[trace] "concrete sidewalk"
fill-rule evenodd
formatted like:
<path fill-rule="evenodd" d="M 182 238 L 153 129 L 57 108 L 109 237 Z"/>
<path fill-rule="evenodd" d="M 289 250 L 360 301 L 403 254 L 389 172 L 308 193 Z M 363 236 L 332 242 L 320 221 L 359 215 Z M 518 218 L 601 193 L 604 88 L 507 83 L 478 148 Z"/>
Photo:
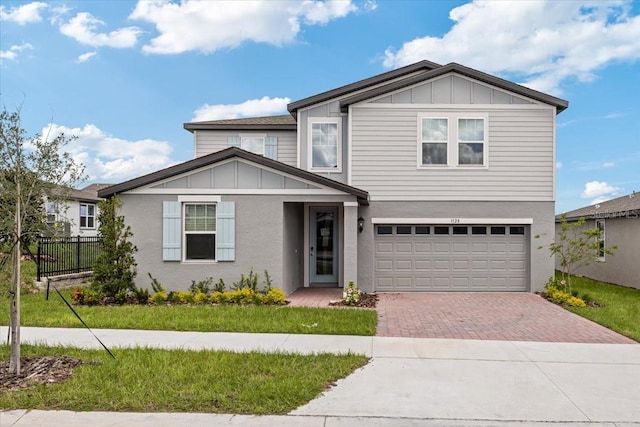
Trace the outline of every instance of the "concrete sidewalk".
<path fill-rule="evenodd" d="M 108 347 L 146 347 L 246 351 L 252 350 L 309 353 L 331 352 L 342 353 L 350 351 L 372 357 L 372 361 L 311 402 L 295 410 L 288 416 L 272 416 L 264 417 L 204 414 L 120 414 L 80 413 L 61 411 L 12 411 L 0 413 L 0 426 L 63 425 L 127 426 L 142 425 L 264 425 L 341 426 L 351 425 L 440 426 L 536 426 L 551 422 L 555 426 L 582 426 L 586 424 L 601 426 L 640 425 L 640 345 L 555 343 L 404 338 L 268 334 L 252 334 L 109 330 L 94 330 Z M 22 327 L 22 342 L 75 346 L 86 348 L 101 348 L 86 329 L 31 328 Z M 0 327 L 0 336 L 6 336 L 6 327 Z"/>

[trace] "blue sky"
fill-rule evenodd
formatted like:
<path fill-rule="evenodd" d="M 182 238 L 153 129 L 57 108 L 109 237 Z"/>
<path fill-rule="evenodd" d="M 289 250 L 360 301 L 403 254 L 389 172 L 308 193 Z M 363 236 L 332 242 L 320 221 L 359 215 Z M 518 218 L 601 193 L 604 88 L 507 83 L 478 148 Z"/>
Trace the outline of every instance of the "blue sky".
<path fill-rule="evenodd" d="M 390 1 L 179 1 L 77 1 L 33 2 L 1 0 L 0 13 L 0 102 L 9 110 L 21 108 L 23 126 L 29 134 L 62 132 L 79 136 L 66 150 L 87 167 L 91 182 L 120 182 L 194 157 L 192 135 L 182 128 L 183 122 L 286 113 L 286 103 L 424 59 L 440 63 L 457 62 L 569 100 L 570 108 L 557 117 L 557 212 L 561 212 L 640 190 L 640 1 Z"/>

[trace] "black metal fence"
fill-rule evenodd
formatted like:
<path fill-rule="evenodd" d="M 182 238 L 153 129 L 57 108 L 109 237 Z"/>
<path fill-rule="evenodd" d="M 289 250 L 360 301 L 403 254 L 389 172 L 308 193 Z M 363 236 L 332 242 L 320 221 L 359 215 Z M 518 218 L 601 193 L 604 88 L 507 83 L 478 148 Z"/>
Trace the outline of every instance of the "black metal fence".
<path fill-rule="evenodd" d="M 59 275 L 83 272 L 92 270 L 94 262 L 100 253 L 100 237 L 78 236 L 71 237 L 39 237 L 37 252 L 37 280 L 40 281 L 43 276 Z"/>

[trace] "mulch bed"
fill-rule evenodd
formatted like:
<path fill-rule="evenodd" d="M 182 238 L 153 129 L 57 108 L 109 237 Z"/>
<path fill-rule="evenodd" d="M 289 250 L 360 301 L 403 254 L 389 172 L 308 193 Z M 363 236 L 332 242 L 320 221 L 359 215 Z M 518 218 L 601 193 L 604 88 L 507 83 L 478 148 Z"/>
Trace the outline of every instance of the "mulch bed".
<path fill-rule="evenodd" d="M 0 362 L 0 392 L 11 391 L 15 391 L 38 385 L 45 384 L 59 383 L 64 381 L 72 375 L 73 369 L 83 364 L 81 360 L 72 357 L 64 356 L 46 356 L 42 357 L 29 357 L 21 358 L 21 373 L 17 376 L 9 374 L 9 361 L 4 361 Z"/>
<path fill-rule="evenodd" d="M 358 301 L 355 305 L 349 305 L 342 302 L 342 300 L 330 302 L 329 305 L 332 306 L 357 307 L 364 308 L 375 308 L 378 300 L 378 296 L 376 294 L 372 294 L 362 293 Z"/>

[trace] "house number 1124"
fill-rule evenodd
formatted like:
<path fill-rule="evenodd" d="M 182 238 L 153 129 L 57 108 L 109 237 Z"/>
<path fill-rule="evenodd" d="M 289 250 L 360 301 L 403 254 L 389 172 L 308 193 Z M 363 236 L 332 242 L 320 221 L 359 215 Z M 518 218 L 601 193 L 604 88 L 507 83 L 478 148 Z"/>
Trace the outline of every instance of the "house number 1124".
<path fill-rule="evenodd" d="M 458 218 L 451 218 L 451 222 L 452 224 L 456 224 L 460 223 L 460 219 Z"/>

